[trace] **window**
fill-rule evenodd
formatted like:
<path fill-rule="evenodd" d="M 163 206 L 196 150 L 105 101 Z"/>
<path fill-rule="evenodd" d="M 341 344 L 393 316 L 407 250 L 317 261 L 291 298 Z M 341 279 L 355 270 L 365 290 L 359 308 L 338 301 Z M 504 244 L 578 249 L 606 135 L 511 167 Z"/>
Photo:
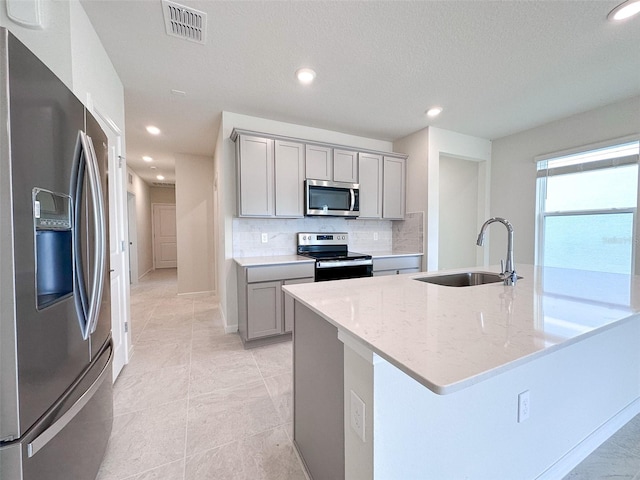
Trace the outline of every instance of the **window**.
<path fill-rule="evenodd" d="M 638 197 L 638 142 L 634 141 L 614 146 L 538 161 L 538 178 L 537 183 L 538 211 L 536 264 L 547 266 L 617 273 L 633 273 L 634 237 Z"/>

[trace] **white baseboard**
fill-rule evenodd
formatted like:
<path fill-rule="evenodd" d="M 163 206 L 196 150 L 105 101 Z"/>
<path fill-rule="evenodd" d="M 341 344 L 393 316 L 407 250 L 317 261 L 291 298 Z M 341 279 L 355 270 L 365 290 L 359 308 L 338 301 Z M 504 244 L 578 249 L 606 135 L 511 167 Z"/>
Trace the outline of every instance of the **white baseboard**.
<path fill-rule="evenodd" d="M 634 417 L 640 413 L 640 398 L 638 398 L 597 429 L 548 469 L 535 479 L 537 480 L 556 480 L 564 477 L 602 444 Z"/>
<path fill-rule="evenodd" d="M 237 333 L 238 331 L 238 325 L 230 325 L 224 327 L 225 333 L 229 334 L 230 333 Z"/>
<path fill-rule="evenodd" d="M 140 280 L 148 274 L 155 270 L 152 268 L 150 268 L 141 275 L 139 275 L 138 280 Z"/>
<path fill-rule="evenodd" d="M 183 297 L 194 297 L 209 296 L 213 296 L 214 291 L 198 291 L 196 292 L 191 292 L 179 293 L 176 295 Z"/>
<path fill-rule="evenodd" d="M 237 333 L 238 331 L 238 325 L 236 324 L 228 325 L 226 316 L 224 311 L 221 307 L 220 309 L 220 313 L 222 318 L 225 333 L 229 334 L 230 333 Z"/>

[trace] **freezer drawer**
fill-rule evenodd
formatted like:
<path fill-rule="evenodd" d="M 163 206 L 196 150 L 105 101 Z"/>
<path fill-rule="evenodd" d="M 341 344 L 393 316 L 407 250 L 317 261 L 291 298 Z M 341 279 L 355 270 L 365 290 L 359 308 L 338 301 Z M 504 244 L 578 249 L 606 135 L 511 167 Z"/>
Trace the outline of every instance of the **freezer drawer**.
<path fill-rule="evenodd" d="M 112 348 L 110 343 L 76 386 L 65 395 L 43 419 L 18 442 L 0 448 L 0 479 L 43 480 L 95 479 L 102 461 L 111 432 L 113 417 L 111 372 L 112 368 Z"/>

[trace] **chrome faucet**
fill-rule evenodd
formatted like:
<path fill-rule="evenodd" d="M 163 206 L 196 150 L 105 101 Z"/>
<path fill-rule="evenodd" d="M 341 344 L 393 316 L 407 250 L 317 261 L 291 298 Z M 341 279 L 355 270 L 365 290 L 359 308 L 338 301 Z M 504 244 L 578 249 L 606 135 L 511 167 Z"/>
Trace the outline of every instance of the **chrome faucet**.
<path fill-rule="evenodd" d="M 502 271 L 500 275 L 503 279 L 505 285 L 515 285 L 517 281 L 518 277 L 516 273 L 513 257 L 513 225 L 507 220 L 500 217 L 492 217 L 483 224 L 477 239 L 477 246 L 483 246 L 485 233 L 486 230 L 489 225 L 495 222 L 501 223 L 507 228 L 508 236 L 507 253 L 506 262 L 501 260 L 501 269 Z"/>

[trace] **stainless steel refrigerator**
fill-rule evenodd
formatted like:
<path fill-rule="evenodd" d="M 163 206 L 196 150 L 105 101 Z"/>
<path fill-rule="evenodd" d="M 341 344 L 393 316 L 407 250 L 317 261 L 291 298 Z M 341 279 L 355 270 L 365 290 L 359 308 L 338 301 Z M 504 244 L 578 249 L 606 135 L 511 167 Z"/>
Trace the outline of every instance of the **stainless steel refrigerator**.
<path fill-rule="evenodd" d="M 112 426 L 112 354 L 106 210 L 107 178 L 107 139 L 97 122 L 72 93 L 45 65 L 6 29 L 0 29 L 0 477 L 6 480 L 86 480 L 95 478 L 104 454 Z"/>

